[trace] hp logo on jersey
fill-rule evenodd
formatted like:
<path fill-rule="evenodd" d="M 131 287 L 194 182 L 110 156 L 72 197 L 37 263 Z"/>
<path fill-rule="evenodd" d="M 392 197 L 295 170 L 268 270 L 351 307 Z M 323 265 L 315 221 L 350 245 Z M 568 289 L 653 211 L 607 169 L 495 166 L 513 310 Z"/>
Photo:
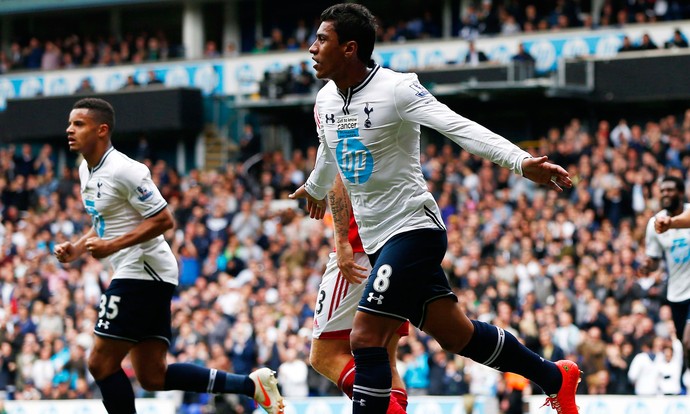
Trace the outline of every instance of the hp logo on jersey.
<path fill-rule="evenodd" d="M 344 177 L 350 182 L 354 184 L 361 184 L 367 182 L 371 176 L 374 162 L 373 157 L 368 149 L 362 143 L 359 139 L 351 138 L 345 138 L 340 141 L 336 148 L 336 154 L 337 160 Z"/>

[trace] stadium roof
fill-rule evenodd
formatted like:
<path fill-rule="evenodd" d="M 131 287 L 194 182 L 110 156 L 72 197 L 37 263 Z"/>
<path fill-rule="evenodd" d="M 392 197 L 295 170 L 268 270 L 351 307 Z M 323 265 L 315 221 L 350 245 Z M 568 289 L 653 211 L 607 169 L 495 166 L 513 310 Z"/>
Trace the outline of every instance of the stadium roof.
<path fill-rule="evenodd" d="M 78 8 L 93 8 L 107 6 L 131 4 L 147 4 L 168 2 L 172 2 L 175 0 L 100 0 L 96 1 L 92 0 L 0 0 L 0 15 L 21 13 L 40 12 L 63 9 Z"/>

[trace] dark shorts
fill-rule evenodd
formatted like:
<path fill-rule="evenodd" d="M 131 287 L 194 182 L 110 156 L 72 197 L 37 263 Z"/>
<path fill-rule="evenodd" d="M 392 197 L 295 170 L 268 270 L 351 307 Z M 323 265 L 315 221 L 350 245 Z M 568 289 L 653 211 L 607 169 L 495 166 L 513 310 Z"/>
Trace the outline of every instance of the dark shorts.
<path fill-rule="evenodd" d="M 437 299 L 448 297 L 457 300 L 441 267 L 441 262 L 447 250 L 447 237 L 445 231 L 422 229 L 407 232 L 394 236 L 378 251 L 369 257 L 374 264 L 371 275 L 358 306 L 358 310 L 403 321 L 407 319 L 414 325 L 422 329 L 427 305 Z"/>
<path fill-rule="evenodd" d="M 686 300 L 682 302 L 668 302 L 671 310 L 677 337 L 681 340 L 683 339 L 684 330 L 687 323 L 690 319 L 690 300 Z"/>
<path fill-rule="evenodd" d="M 94 330 L 95 334 L 105 338 L 117 339 L 137 343 L 143 340 L 154 338 L 162 340 L 170 344 L 172 335 L 171 328 L 171 300 L 176 286 L 166 282 L 129 279 L 113 279 L 106 291 L 102 294 L 98 310 L 98 318 Z"/>

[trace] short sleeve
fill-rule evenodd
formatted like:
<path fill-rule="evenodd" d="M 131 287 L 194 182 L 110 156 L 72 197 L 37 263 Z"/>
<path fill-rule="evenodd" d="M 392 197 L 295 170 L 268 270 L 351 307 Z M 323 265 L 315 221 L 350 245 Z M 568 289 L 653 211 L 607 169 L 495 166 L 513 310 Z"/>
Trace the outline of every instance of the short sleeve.
<path fill-rule="evenodd" d="M 126 192 L 129 203 L 136 210 L 145 218 L 151 217 L 161 211 L 167 206 L 167 202 L 161 195 L 159 190 L 152 180 L 150 172 L 144 164 L 134 163 L 128 166 L 120 172 L 121 184 Z"/>

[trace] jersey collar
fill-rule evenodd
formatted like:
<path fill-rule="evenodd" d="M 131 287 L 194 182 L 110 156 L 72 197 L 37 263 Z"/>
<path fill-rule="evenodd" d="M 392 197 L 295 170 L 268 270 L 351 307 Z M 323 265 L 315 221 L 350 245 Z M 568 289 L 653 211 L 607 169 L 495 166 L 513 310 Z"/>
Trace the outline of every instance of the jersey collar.
<path fill-rule="evenodd" d="M 371 81 L 376 73 L 380 68 L 380 65 L 376 64 L 371 69 L 366 77 L 360 82 L 350 87 L 345 91 L 343 92 L 338 89 L 338 93 L 345 99 L 348 97 L 361 90 Z"/>
<path fill-rule="evenodd" d="M 114 151 L 114 147 L 111 145 L 106 151 L 99 162 L 91 171 L 92 173 L 97 171 L 104 163 L 109 154 L 113 152 Z"/>

